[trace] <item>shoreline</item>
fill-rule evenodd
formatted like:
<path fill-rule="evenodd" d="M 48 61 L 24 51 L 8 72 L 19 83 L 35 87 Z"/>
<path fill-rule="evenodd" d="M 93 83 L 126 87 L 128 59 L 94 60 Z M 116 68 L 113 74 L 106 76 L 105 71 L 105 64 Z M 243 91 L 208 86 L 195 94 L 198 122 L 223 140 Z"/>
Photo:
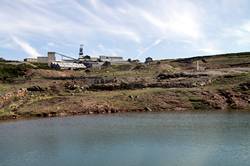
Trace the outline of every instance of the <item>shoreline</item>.
<path fill-rule="evenodd" d="M 73 117 L 71 118 L 77 117 L 88 116 L 88 117 L 92 116 L 96 117 L 99 116 L 118 115 L 124 115 L 131 114 L 129 115 L 137 114 L 135 115 L 144 114 L 186 114 L 186 113 L 190 114 L 194 113 L 195 114 L 201 114 L 205 113 L 210 114 L 208 113 L 217 114 L 250 114 L 250 112 L 246 110 L 198 110 L 178 111 L 169 110 L 163 111 L 157 111 L 137 110 L 130 110 L 126 111 L 122 110 L 124 111 L 118 111 L 114 113 L 110 113 L 106 112 L 107 113 L 102 112 L 96 113 L 87 113 L 71 114 L 67 114 L 48 116 L 18 116 L 16 117 L 8 116 L 4 118 L 2 117 L 0 117 L 0 126 L 1 124 L 1 123 L 10 122 L 26 121 L 31 120 L 49 119 L 58 118 L 62 118 Z"/>

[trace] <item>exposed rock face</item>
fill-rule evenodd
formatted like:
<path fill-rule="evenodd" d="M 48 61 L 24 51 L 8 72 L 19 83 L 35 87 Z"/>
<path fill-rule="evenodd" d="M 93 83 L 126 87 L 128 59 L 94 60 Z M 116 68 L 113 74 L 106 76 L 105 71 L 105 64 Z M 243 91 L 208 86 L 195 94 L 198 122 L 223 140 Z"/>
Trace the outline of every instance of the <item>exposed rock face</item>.
<path fill-rule="evenodd" d="M 197 85 L 191 82 L 155 82 L 157 83 L 153 83 L 147 84 L 147 87 L 156 88 L 190 88 L 197 87 Z"/>
<path fill-rule="evenodd" d="M 132 83 L 128 83 L 112 84 L 94 84 L 88 87 L 90 88 L 87 89 L 92 90 L 123 90 L 128 89 L 126 90 L 133 89 L 140 89 L 148 87 L 145 84 L 141 83 L 134 82 Z"/>
<path fill-rule="evenodd" d="M 207 91 L 205 91 L 201 93 L 202 95 L 203 100 L 202 102 L 206 104 L 213 109 L 225 110 L 227 108 L 227 104 L 224 96 L 219 95 L 221 94 L 214 93 Z"/>
<path fill-rule="evenodd" d="M 23 88 L 19 89 L 19 90 L 7 93 L 1 96 L 0 97 L 0 108 L 2 108 L 10 103 L 11 103 L 11 101 L 15 98 L 21 98 L 26 96 L 27 94 L 27 90 L 24 88 Z"/>
<path fill-rule="evenodd" d="M 219 94 L 224 97 L 225 97 L 225 100 L 226 102 L 230 107 L 235 109 L 240 108 L 245 108 L 247 106 L 247 102 L 242 94 L 227 90 L 219 90 Z"/>
<path fill-rule="evenodd" d="M 65 89 L 70 90 L 75 90 L 80 87 L 73 82 L 66 82 L 64 85 Z"/>
<path fill-rule="evenodd" d="M 188 81 L 181 81 L 163 82 L 154 82 L 150 83 L 132 82 L 128 83 L 112 84 L 94 84 L 88 87 L 87 89 L 90 90 L 131 90 L 135 89 L 152 88 L 192 88 L 206 85 L 210 81 L 203 80 L 205 81 L 198 81 L 194 82 Z"/>
<path fill-rule="evenodd" d="M 41 86 L 33 86 L 26 89 L 31 92 L 40 92 L 45 91 L 45 89 L 40 87 Z"/>
<path fill-rule="evenodd" d="M 166 73 L 160 73 L 157 77 L 157 79 L 161 80 L 175 78 L 194 78 L 205 77 L 209 76 L 206 74 L 195 74 L 180 72 L 182 73 L 172 73 L 174 74 L 170 73 L 172 74 Z"/>
<path fill-rule="evenodd" d="M 246 90 L 244 91 L 249 90 L 250 90 L 250 82 L 246 82 L 239 85 L 239 86 L 241 90 Z"/>

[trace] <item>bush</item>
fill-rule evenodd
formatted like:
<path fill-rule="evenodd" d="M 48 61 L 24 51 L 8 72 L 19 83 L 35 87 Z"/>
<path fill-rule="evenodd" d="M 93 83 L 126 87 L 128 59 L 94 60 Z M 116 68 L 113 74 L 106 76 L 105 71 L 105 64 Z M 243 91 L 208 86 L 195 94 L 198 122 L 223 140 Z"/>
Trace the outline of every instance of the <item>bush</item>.
<path fill-rule="evenodd" d="M 0 62 L 5 62 L 5 59 L 0 57 Z"/>
<path fill-rule="evenodd" d="M 4 81 L 20 77 L 24 76 L 26 71 L 28 70 L 26 69 L 33 68 L 29 65 L 25 64 L 20 64 L 16 65 L 4 63 L 0 63 L 0 80 Z"/>

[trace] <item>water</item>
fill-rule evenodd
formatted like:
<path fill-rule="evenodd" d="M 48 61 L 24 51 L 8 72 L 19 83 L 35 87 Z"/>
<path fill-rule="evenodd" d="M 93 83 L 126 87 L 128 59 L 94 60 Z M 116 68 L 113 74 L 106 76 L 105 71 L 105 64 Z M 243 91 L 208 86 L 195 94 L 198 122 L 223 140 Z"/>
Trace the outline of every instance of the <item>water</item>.
<path fill-rule="evenodd" d="M 249 166 L 250 162 L 250 114 L 204 113 L 160 113 L 158 114 L 134 114 L 87 116 L 35 120 L 1 123 L 0 126 L 0 166 L 71 166 L 75 165 L 88 166 L 167 166 L 180 166 L 184 165 L 200 166 L 223 165 L 227 166 L 244 165 Z"/>

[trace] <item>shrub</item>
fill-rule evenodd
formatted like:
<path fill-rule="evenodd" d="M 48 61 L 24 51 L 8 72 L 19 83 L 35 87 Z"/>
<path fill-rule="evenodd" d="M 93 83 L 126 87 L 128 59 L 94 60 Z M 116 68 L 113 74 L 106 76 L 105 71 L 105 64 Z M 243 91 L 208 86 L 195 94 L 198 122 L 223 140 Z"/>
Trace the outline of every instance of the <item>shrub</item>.
<path fill-rule="evenodd" d="M 9 80 L 20 77 L 24 76 L 26 71 L 28 70 L 26 69 L 33 68 L 29 65 L 25 64 L 18 64 L 16 65 L 4 63 L 0 63 L 0 80 L 4 81 Z"/>

